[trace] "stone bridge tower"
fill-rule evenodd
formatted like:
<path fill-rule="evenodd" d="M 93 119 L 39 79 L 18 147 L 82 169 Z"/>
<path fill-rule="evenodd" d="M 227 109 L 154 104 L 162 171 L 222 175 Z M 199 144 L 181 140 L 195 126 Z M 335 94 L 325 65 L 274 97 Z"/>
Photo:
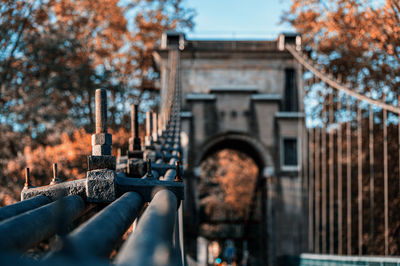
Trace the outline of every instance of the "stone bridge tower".
<path fill-rule="evenodd" d="M 300 36 L 285 34 L 280 35 L 277 41 L 242 41 L 186 40 L 183 34 L 174 32 L 164 33 L 161 48 L 153 55 L 161 75 L 161 99 L 166 98 L 167 76 L 170 71 L 168 61 L 168 50 L 173 49 L 180 49 L 179 72 L 183 103 L 182 122 L 182 142 L 186 165 L 186 183 L 185 220 L 188 225 L 186 229 L 186 246 L 198 255 L 198 261 L 204 261 L 201 243 L 196 247 L 194 240 L 201 235 L 198 217 L 198 201 L 197 184 L 199 180 L 199 165 L 208 155 L 225 148 L 236 149 L 249 155 L 255 162 L 259 169 L 256 195 L 259 201 L 260 223 L 254 226 L 259 228 L 257 240 L 249 239 L 248 245 L 256 245 L 259 251 L 255 256 L 260 259 L 256 264 L 264 264 L 267 260 L 274 265 L 280 256 L 300 254 L 304 250 L 307 236 L 302 195 L 303 154 L 305 154 L 305 135 L 302 75 L 302 69 L 290 53 L 283 49 L 285 42 L 293 42 L 300 46 Z M 243 239 L 243 229 L 237 228 L 239 238 Z"/>

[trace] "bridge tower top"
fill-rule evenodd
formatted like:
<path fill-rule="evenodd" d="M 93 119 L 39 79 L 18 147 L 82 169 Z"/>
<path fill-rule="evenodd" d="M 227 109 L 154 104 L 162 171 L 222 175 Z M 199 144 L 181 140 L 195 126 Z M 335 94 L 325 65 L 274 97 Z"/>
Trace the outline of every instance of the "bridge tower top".
<path fill-rule="evenodd" d="M 183 132 L 187 134 L 192 149 L 197 151 L 201 154 L 209 154 L 216 147 L 235 142 L 229 141 L 222 141 L 210 146 L 216 140 L 236 140 L 239 133 L 241 139 L 253 139 L 247 146 L 251 146 L 255 140 L 263 151 L 259 153 L 265 158 L 257 161 L 270 162 L 268 166 L 279 172 L 284 171 L 294 176 L 300 169 L 300 132 L 304 125 L 304 106 L 302 100 L 304 96 L 302 80 L 302 67 L 289 51 L 280 49 L 280 45 L 293 44 L 301 47 L 301 38 L 299 34 L 283 33 L 273 40 L 204 40 L 186 39 L 182 33 L 174 32 L 167 32 L 163 34 L 160 48 L 154 54 L 154 58 L 161 75 L 161 104 L 168 98 L 168 89 L 171 85 L 169 78 L 174 70 L 171 63 L 171 51 L 179 48 L 178 67 L 178 73 L 182 97 L 182 109 L 187 119 L 183 123 Z M 188 156 L 188 163 L 195 167 L 201 160 L 200 156 Z M 293 158 L 285 158 L 284 150 L 296 153 Z"/>
<path fill-rule="evenodd" d="M 243 93 L 251 95 L 258 99 L 278 99 L 280 103 L 279 110 L 284 111 L 302 111 L 302 88 L 301 79 L 302 69 L 291 53 L 280 47 L 286 44 L 295 44 L 300 50 L 301 44 L 301 38 L 299 34 L 291 33 L 283 33 L 274 40 L 196 40 L 186 39 L 184 34 L 170 31 L 163 34 L 160 48 L 154 54 L 156 65 L 161 74 L 161 87 L 164 92 L 169 85 L 168 80 L 169 73 L 168 54 L 170 49 L 179 48 L 180 52 L 180 66 L 183 107 L 187 107 L 188 100 L 201 98 L 210 99 L 214 98 L 216 94 L 229 93 Z M 162 91 L 161 99 L 161 103 L 165 96 Z"/>
<path fill-rule="evenodd" d="M 174 31 L 167 31 L 162 34 L 161 45 L 160 49 L 161 48 L 162 49 L 179 48 L 180 50 L 184 50 L 185 36 L 183 33 Z"/>

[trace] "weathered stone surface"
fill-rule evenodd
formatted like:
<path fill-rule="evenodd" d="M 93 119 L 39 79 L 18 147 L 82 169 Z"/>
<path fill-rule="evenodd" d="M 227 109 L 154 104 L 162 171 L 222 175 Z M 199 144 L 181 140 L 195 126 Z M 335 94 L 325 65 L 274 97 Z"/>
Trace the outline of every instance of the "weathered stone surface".
<path fill-rule="evenodd" d="M 116 193 L 116 181 L 115 183 L 116 172 L 111 170 L 105 169 L 100 170 L 93 170 L 87 172 L 86 186 L 86 196 L 88 202 L 111 202 L 115 200 L 117 196 Z"/>
<path fill-rule="evenodd" d="M 38 187 L 37 188 L 23 189 L 21 193 L 21 200 L 29 199 L 37 196 L 42 195 L 46 196 L 52 200 L 56 200 L 56 199 L 70 195 L 78 195 L 84 198 L 86 196 L 85 189 L 85 179 L 75 180 L 61 183 L 53 185 Z"/>
<path fill-rule="evenodd" d="M 97 145 L 111 145 L 112 143 L 112 135 L 107 133 L 99 133 L 97 134 L 93 134 L 92 137 L 92 146 Z"/>
<path fill-rule="evenodd" d="M 106 169 L 115 170 L 116 168 L 116 160 L 115 156 L 108 155 L 104 156 L 95 156 L 91 155 L 93 156 L 88 156 L 88 171 L 100 169 Z"/>

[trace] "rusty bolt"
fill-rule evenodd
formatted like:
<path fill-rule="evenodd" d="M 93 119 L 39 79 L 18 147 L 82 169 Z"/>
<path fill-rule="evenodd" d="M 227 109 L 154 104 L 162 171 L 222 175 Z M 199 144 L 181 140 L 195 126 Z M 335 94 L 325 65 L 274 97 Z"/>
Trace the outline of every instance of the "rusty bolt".
<path fill-rule="evenodd" d="M 154 137 L 156 142 L 157 138 L 156 140 L 157 137 L 158 131 L 158 126 L 157 122 L 158 114 L 155 112 L 153 112 L 152 115 L 152 131 L 153 139 Z"/>
<path fill-rule="evenodd" d="M 158 116 L 157 125 L 158 131 L 157 133 L 160 137 L 162 134 L 162 115 L 159 114 Z"/>
<path fill-rule="evenodd" d="M 95 95 L 96 118 L 96 133 L 107 133 L 107 101 L 106 90 L 104 89 L 97 89 Z"/>
<path fill-rule="evenodd" d="M 136 134 L 136 116 L 135 118 L 136 114 L 135 105 L 132 104 L 131 107 L 131 138 L 135 138 Z"/>
<path fill-rule="evenodd" d="M 107 133 L 97 133 L 92 135 L 92 146 L 99 145 L 112 145 L 112 135 Z"/>
<path fill-rule="evenodd" d="M 138 105 L 136 104 L 132 105 L 131 106 L 131 128 L 132 138 L 139 138 L 139 134 L 138 129 L 139 131 L 138 118 Z"/>
<path fill-rule="evenodd" d="M 107 156 L 105 155 L 111 156 L 111 145 L 105 144 L 101 145 L 93 145 L 92 148 L 92 155 L 97 156 Z"/>
<path fill-rule="evenodd" d="M 149 178 L 153 177 L 152 171 L 152 167 L 151 160 L 149 157 L 147 160 L 147 175 L 146 173 L 147 178 Z"/>
<path fill-rule="evenodd" d="M 58 177 L 57 164 L 58 163 L 53 163 L 53 178 L 51 182 L 50 181 L 50 185 L 54 185 L 55 184 L 60 183 L 60 181 Z"/>
<path fill-rule="evenodd" d="M 147 137 L 151 136 L 151 112 L 147 111 L 149 112 L 146 112 L 146 136 L 149 136 Z"/>
<path fill-rule="evenodd" d="M 29 189 L 31 186 L 30 173 L 29 168 L 26 168 L 25 171 L 25 181 L 24 188 Z"/>
<path fill-rule="evenodd" d="M 175 164 L 176 169 L 176 173 L 175 180 L 173 181 L 182 182 L 182 175 L 180 169 L 180 161 L 176 161 Z"/>
<path fill-rule="evenodd" d="M 97 89 L 95 97 L 96 111 L 96 134 L 92 134 L 92 156 L 100 156 L 111 155 L 112 135 L 107 133 L 107 94 L 105 89 Z"/>
<path fill-rule="evenodd" d="M 166 130 L 166 126 L 167 122 L 166 119 L 166 115 L 164 112 L 162 115 L 162 130 L 165 131 Z"/>
<path fill-rule="evenodd" d="M 138 106 L 136 103 L 135 105 L 131 105 L 131 137 L 129 140 L 129 150 L 133 151 L 134 150 L 141 150 L 141 141 L 139 136 L 139 132 L 138 113 Z"/>

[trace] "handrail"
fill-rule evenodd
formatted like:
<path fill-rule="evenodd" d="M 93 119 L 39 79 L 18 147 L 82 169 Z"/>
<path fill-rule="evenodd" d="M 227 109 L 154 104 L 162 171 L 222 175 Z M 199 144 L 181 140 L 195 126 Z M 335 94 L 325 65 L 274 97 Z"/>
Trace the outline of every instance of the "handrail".
<path fill-rule="evenodd" d="M 42 195 L 35 197 L 28 200 L 17 202 L 17 203 L 0 208 L 0 221 L 2 221 L 6 219 L 17 215 L 39 207 L 49 203 L 52 201 L 47 197 Z"/>
<path fill-rule="evenodd" d="M 142 198 L 137 192 L 127 192 L 122 196 L 75 230 L 69 235 L 68 234 L 66 244 L 73 248 L 78 252 L 93 256 L 103 257 L 107 258 L 115 246 L 121 235 L 123 235 L 137 217 L 144 203 Z"/>
<path fill-rule="evenodd" d="M 172 239 L 177 207 L 177 199 L 173 193 L 167 190 L 162 190 L 157 192 L 150 204 L 140 219 L 135 230 L 130 236 L 126 242 L 122 247 L 116 258 L 115 263 L 118 265 L 178 265 L 179 260 L 174 260 L 176 259 L 173 253 L 173 244 Z"/>
<path fill-rule="evenodd" d="M 126 265 L 152 265 L 163 259 L 171 265 L 185 265 L 185 257 L 180 234 L 182 230 L 182 214 L 177 211 L 185 194 L 182 175 L 180 136 L 180 122 L 181 100 L 179 73 L 179 50 L 170 50 L 171 79 L 169 83 L 168 92 L 162 115 L 150 114 L 146 116 L 148 128 L 146 145 L 142 151 L 138 130 L 138 121 L 137 106 L 132 107 L 132 136 L 129 140 L 129 149 L 126 156 L 119 156 L 118 161 L 111 153 L 112 137 L 107 131 L 107 100 L 106 91 L 102 89 L 96 90 L 96 134 L 92 134 L 92 155 L 88 157 L 88 170 L 86 178 L 62 183 L 57 177 L 57 166 L 54 165 L 54 178 L 49 186 L 35 187 L 31 185 L 29 171 L 26 172 L 26 182 L 21 194 L 21 202 L 0 209 L 0 244 L 1 250 L 13 251 L 6 254 L 0 253 L 0 261 L 10 264 L 31 264 L 34 260 L 21 261 L 17 252 L 21 252 L 58 233 L 61 235 L 60 242 L 53 251 L 48 252 L 36 265 L 43 265 L 63 263 L 106 265 L 111 252 L 118 244 L 123 235 L 140 215 L 136 227 L 117 253 L 116 262 Z M 106 203 L 111 203 L 92 217 L 88 219 L 97 209 L 92 206 L 102 207 Z"/>
<path fill-rule="evenodd" d="M 0 223 L 0 250 L 24 250 L 45 239 L 62 229 L 60 227 L 65 226 L 80 216 L 83 212 L 85 208 L 85 204 L 82 198 L 76 195 L 71 195 L 49 204 L 13 217 Z"/>

